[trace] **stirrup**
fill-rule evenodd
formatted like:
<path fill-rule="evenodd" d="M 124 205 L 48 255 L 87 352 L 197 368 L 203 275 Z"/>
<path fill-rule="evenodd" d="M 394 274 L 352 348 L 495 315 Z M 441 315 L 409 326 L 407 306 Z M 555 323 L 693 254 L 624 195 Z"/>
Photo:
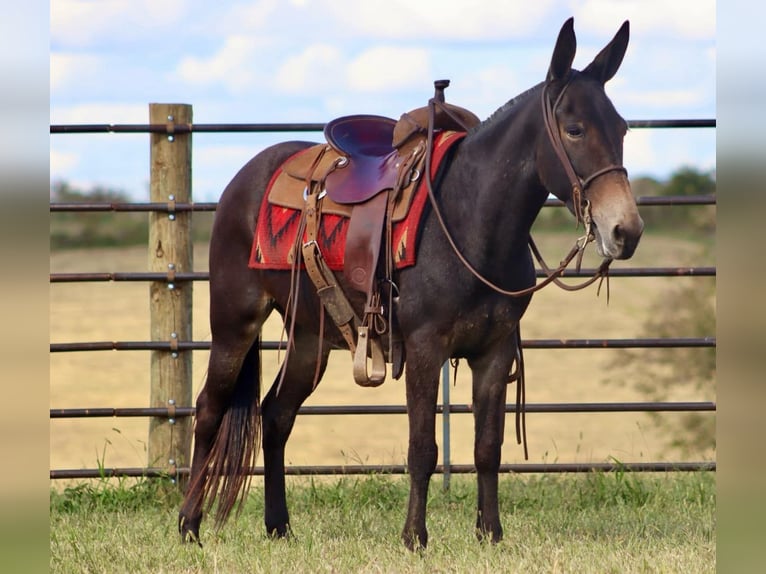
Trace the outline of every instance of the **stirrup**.
<path fill-rule="evenodd" d="M 375 387 L 379 386 L 384 382 L 386 375 L 385 357 L 379 339 L 369 339 L 369 326 L 360 326 L 358 329 L 358 337 L 353 360 L 353 374 L 355 382 L 361 386 L 368 387 Z M 372 372 L 368 375 L 367 364 L 367 360 L 368 348 L 371 355 Z"/>

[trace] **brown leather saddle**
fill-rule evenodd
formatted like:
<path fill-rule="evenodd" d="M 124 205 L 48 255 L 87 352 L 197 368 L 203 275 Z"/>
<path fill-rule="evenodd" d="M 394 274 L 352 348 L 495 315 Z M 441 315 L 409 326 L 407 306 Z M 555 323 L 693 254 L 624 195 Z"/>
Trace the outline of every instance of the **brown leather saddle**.
<path fill-rule="evenodd" d="M 394 128 L 397 122 L 387 117 L 371 115 L 355 115 L 337 118 L 325 125 L 324 134 L 328 144 L 348 159 L 348 163 L 341 169 L 337 169 L 328 175 L 326 183 L 327 193 L 332 200 L 341 204 L 356 204 L 364 202 L 385 189 L 393 189 L 396 182 L 400 156 L 397 149 L 392 145 Z"/>
<path fill-rule="evenodd" d="M 381 280 L 391 286 L 391 241 L 383 242 L 384 236 L 390 239 L 391 225 L 405 217 L 423 170 L 427 150 L 426 139 L 429 121 L 433 121 L 433 129 L 464 131 L 479 123 L 479 118 L 465 108 L 443 103 L 432 114 L 427 106 L 403 114 L 398 121 L 383 116 L 365 115 L 344 116 L 330 121 L 323 130 L 327 144 L 318 144 L 285 163 L 273 184 L 268 199 L 271 203 L 301 210 L 306 223 L 306 240 L 301 247 L 303 261 L 324 306 L 342 333 L 354 357 L 354 379 L 362 386 L 377 386 L 385 380 L 385 361 L 393 363 L 393 376 L 398 379 L 403 370 L 404 354 L 391 309 L 391 291 L 385 306 L 379 287 Z M 332 271 L 324 263 L 315 238 L 322 212 L 350 217 L 346 241 L 343 273 L 350 286 L 368 296 L 362 318 L 355 313 Z M 437 101 L 444 102 L 443 92 L 449 81 L 435 81 Z M 388 349 L 383 349 L 380 337 L 388 333 Z M 372 357 L 372 374 L 367 371 L 367 357 Z"/>

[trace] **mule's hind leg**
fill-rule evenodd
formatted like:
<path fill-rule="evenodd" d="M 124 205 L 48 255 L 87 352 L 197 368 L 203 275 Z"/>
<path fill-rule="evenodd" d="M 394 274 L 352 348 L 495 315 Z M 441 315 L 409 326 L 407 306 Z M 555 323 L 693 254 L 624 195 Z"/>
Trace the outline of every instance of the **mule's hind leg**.
<path fill-rule="evenodd" d="M 308 329 L 296 326 L 292 341 L 294 345 L 286 361 L 281 367 L 286 371 L 281 387 L 277 390 L 280 377 L 279 374 L 262 403 L 265 513 L 264 519 L 267 533 L 272 536 L 284 537 L 290 534 L 290 527 L 285 488 L 285 446 L 293 427 L 298 410 L 301 405 L 312 392 L 317 369 L 318 345 L 323 345 L 320 360 L 318 378 L 322 376 L 326 367 L 329 354 L 329 346 L 321 342 L 315 333 Z"/>
<path fill-rule="evenodd" d="M 233 391 L 240 368 L 247 350 L 239 348 L 218 349 L 214 346 L 210 356 L 207 380 L 196 402 L 196 412 L 194 430 L 194 449 L 192 459 L 190 479 L 182 506 L 179 512 L 179 530 L 183 541 L 199 541 L 199 531 L 205 494 L 205 488 L 208 477 L 207 462 L 227 405 Z"/>
<path fill-rule="evenodd" d="M 259 378 L 259 330 L 269 311 L 266 305 L 259 305 L 256 312 L 242 313 L 232 307 L 230 313 L 210 314 L 217 319 L 212 322 L 213 337 L 206 381 L 197 399 L 194 432 L 194 450 L 192 459 L 190 480 L 180 512 L 178 521 L 179 531 L 184 541 L 199 541 L 199 531 L 206 494 L 206 485 L 208 478 L 208 459 L 223 419 L 237 385 L 253 385 L 252 392 L 258 392 Z M 218 307 L 225 308 L 225 304 Z"/>

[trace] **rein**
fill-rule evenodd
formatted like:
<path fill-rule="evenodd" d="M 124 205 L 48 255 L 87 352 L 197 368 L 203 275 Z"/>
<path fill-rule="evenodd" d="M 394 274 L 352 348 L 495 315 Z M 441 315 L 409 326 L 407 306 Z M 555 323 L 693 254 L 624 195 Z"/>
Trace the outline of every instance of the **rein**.
<path fill-rule="evenodd" d="M 583 289 L 597 280 L 607 279 L 607 303 L 609 298 L 609 280 L 608 269 L 613 259 L 605 258 L 593 276 L 579 285 L 567 285 L 559 279 L 573 259 L 577 256 L 576 269 L 579 271 L 585 248 L 595 237 L 591 229 L 592 222 L 590 201 L 583 197 L 584 191 L 596 178 L 613 171 L 627 172 L 622 165 L 610 165 L 595 172 L 583 180 L 578 176 L 564 147 L 555 117 L 555 111 L 569 83 L 564 86 L 553 104 L 548 96 L 548 83 L 542 88 L 542 108 L 545 127 L 551 144 L 563 167 L 571 185 L 573 208 L 578 228 L 582 222 L 586 233 L 576 240 L 572 248 L 556 269 L 550 270 L 530 234 L 529 241 L 530 249 L 546 275 L 544 280 L 528 288 L 520 290 L 506 290 L 486 278 L 462 254 L 449 231 L 436 201 L 431 174 L 431 158 L 433 149 L 434 123 L 437 106 L 460 125 L 465 125 L 444 103 L 444 89 L 450 84 L 447 80 L 435 82 L 436 94 L 428 101 L 428 123 L 425 159 L 426 185 L 430 202 L 440 226 L 454 253 L 465 267 L 481 282 L 494 291 L 503 295 L 514 297 L 529 295 L 552 283 L 565 290 L 572 291 Z M 526 407 L 524 363 L 520 329 L 517 324 L 514 362 L 516 367 L 508 376 L 508 383 L 517 382 L 516 393 L 516 427 L 517 443 L 523 444 L 525 459 L 528 459 L 526 432 Z M 457 359 L 454 364 L 456 379 Z"/>

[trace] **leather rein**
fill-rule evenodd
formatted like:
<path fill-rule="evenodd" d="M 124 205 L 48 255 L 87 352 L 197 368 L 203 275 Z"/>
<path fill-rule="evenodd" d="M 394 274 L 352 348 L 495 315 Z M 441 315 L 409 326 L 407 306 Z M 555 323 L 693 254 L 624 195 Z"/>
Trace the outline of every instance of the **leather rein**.
<path fill-rule="evenodd" d="M 609 294 L 608 268 L 613 259 L 605 258 L 595 272 L 594 276 L 577 285 L 568 285 L 559 280 L 573 259 L 577 256 L 576 269 L 579 271 L 585 247 L 596 238 L 593 233 L 590 203 L 584 196 L 584 192 L 591 183 L 599 177 L 614 171 L 619 171 L 627 174 L 627 170 L 621 165 L 610 165 L 595 172 L 583 180 L 578 176 L 564 147 L 555 117 L 555 112 L 569 84 L 567 81 L 553 104 L 548 96 L 549 83 L 545 83 L 541 95 L 544 122 L 549 140 L 571 184 L 573 208 L 578 228 L 582 222 L 586 233 L 577 239 L 569 252 L 553 271 L 545 262 L 530 234 L 529 241 L 530 248 L 546 276 L 544 280 L 528 288 L 520 290 L 507 290 L 497 285 L 488 279 L 471 264 L 460 251 L 447 227 L 436 200 L 431 175 L 431 158 L 433 146 L 435 110 L 437 106 L 458 123 L 463 123 L 444 105 L 444 100 L 437 96 L 429 100 L 429 110 L 425 172 L 429 198 L 440 226 L 454 252 L 463 265 L 481 282 L 497 293 L 513 297 L 519 297 L 531 294 L 552 283 L 565 290 L 574 291 L 586 288 L 597 280 L 607 280 L 607 302 Z"/>
<path fill-rule="evenodd" d="M 593 232 L 590 202 L 583 197 L 586 189 L 596 178 L 613 171 L 627 172 L 622 165 L 610 165 L 595 172 L 583 180 L 578 176 L 564 147 L 555 117 L 555 110 L 568 86 L 567 81 L 553 104 L 548 96 L 549 83 L 544 84 L 541 97 L 543 117 L 547 135 L 553 148 L 563 167 L 571 185 L 573 208 L 578 228 L 582 222 L 586 233 L 576 240 L 572 248 L 556 269 L 550 270 L 530 234 L 529 241 L 530 249 L 546 275 L 544 280 L 528 288 L 514 291 L 501 288 L 481 274 L 461 253 L 446 225 L 436 200 L 431 175 L 431 161 L 434 133 L 434 123 L 437 105 L 459 125 L 463 125 L 459 118 L 444 105 L 443 88 L 449 84 L 445 81 L 436 83 L 437 93 L 429 101 L 427 144 L 425 155 L 425 166 L 427 189 L 431 205 L 443 232 L 455 254 L 464 266 L 481 282 L 497 293 L 513 297 L 529 295 L 552 283 L 565 290 L 572 291 L 583 289 L 597 280 L 607 278 L 607 303 L 609 299 L 609 280 L 608 269 L 612 259 L 606 257 L 591 278 L 577 285 L 568 285 L 559 280 L 573 259 L 577 256 L 576 269 L 579 271 L 585 247 L 596 238 Z M 517 326 L 514 363 L 516 367 L 508 376 L 508 383 L 516 382 L 516 413 L 515 420 L 517 442 L 523 445 L 525 461 L 528 459 L 525 416 L 526 412 L 525 373 L 520 330 Z M 459 359 L 455 359 L 453 363 L 456 378 Z"/>

